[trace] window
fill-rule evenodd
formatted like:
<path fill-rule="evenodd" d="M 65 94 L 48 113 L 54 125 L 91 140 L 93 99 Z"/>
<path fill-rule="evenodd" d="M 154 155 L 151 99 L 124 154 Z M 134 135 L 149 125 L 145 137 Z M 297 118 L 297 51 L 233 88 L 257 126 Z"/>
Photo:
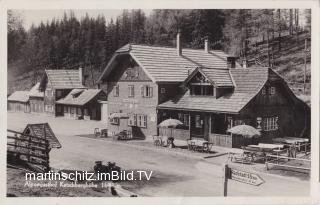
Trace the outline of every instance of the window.
<path fill-rule="evenodd" d="M 49 90 L 44 91 L 46 92 L 46 96 L 51 97 L 53 96 L 53 91 L 48 89 Z"/>
<path fill-rule="evenodd" d="M 128 89 L 129 93 L 128 97 L 134 97 L 134 85 L 129 85 L 128 87 L 129 91 Z"/>
<path fill-rule="evenodd" d="M 128 126 L 137 126 L 137 115 L 135 114 L 131 114 L 129 117 L 128 122 Z"/>
<path fill-rule="evenodd" d="M 56 94 L 57 98 L 60 98 L 62 95 L 62 91 L 61 90 L 57 90 Z"/>
<path fill-rule="evenodd" d="M 88 116 L 88 109 L 86 107 L 84 110 L 84 115 Z"/>
<path fill-rule="evenodd" d="M 118 84 L 114 86 L 113 89 L 113 96 L 115 97 L 119 97 L 119 85 Z"/>
<path fill-rule="evenodd" d="M 68 107 L 66 106 L 64 106 L 64 113 L 67 113 L 68 111 Z"/>
<path fill-rule="evenodd" d="M 145 86 L 141 86 L 141 96 L 147 98 L 151 98 L 153 95 L 153 89 L 152 87 L 148 85 L 143 85 Z"/>
<path fill-rule="evenodd" d="M 139 127 L 146 128 L 147 126 L 147 115 L 137 115 L 137 119 L 136 123 L 138 124 L 135 124 Z"/>
<path fill-rule="evenodd" d="M 187 114 L 182 115 L 185 116 L 183 118 L 183 122 L 185 126 L 189 126 L 189 115 Z"/>
<path fill-rule="evenodd" d="M 81 108 L 77 108 L 77 115 L 82 115 L 82 111 Z"/>
<path fill-rule="evenodd" d="M 270 87 L 270 95 L 274 95 L 276 92 L 276 91 L 275 87 L 271 86 L 273 87 Z"/>
<path fill-rule="evenodd" d="M 53 110 L 53 106 L 51 105 L 46 105 L 45 107 L 46 111 L 48 111 L 52 112 Z"/>
<path fill-rule="evenodd" d="M 119 118 L 110 118 L 110 124 L 117 125 L 119 125 Z M 111 112 L 111 114 L 112 114 L 112 113 Z"/>
<path fill-rule="evenodd" d="M 62 110 L 61 106 L 57 105 L 57 112 L 61 112 Z"/>
<path fill-rule="evenodd" d="M 273 131 L 278 129 L 278 117 L 266 117 L 268 118 L 264 118 L 263 121 L 263 130 L 266 131 Z"/>
<path fill-rule="evenodd" d="M 191 88 L 191 95 L 202 96 L 214 96 L 214 87 L 210 85 L 192 85 Z"/>
<path fill-rule="evenodd" d="M 201 116 L 199 115 L 195 115 L 195 127 L 198 128 L 202 128 L 202 123 Z"/>
<path fill-rule="evenodd" d="M 266 95 L 266 89 L 267 88 L 263 87 L 261 93 L 262 91 L 262 95 Z"/>
<path fill-rule="evenodd" d="M 161 88 L 160 92 L 162 93 L 160 94 L 165 94 L 166 93 L 166 89 L 165 88 Z"/>
<path fill-rule="evenodd" d="M 244 120 L 236 119 L 238 120 L 234 120 L 234 122 L 233 126 L 236 126 L 245 124 Z"/>

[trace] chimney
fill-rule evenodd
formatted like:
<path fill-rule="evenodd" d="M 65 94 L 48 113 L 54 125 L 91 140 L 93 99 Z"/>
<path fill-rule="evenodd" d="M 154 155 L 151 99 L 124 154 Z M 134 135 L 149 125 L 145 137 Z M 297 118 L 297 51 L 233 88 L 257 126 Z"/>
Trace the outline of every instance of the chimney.
<path fill-rule="evenodd" d="M 206 53 L 209 53 L 210 47 L 209 49 L 210 46 L 208 37 L 205 37 L 204 45 L 204 49 Z"/>
<path fill-rule="evenodd" d="M 242 67 L 245 68 L 247 68 L 248 67 L 247 62 L 246 58 L 245 60 L 244 58 L 242 62 Z"/>
<path fill-rule="evenodd" d="M 181 34 L 180 29 L 177 34 L 177 40 L 176 38 L 177 43 L 176 41 L 177 47 L 177 52 L 178 56 L 181 56 L 182 54 L 181 39 Z"/>
<path fill-rule="evenodd" d="M 83 68 L 79 67 L 79 77 L 81 84 L 82 86 L 83 84 Z"/>
<path fill-rule="evenodd" d="M 233 68 L 237 67 L 236 66 L 236 57 L 232 56 L 228 56 L 230 57 L 227 57 L 227 65 L 228 69 Z"/>

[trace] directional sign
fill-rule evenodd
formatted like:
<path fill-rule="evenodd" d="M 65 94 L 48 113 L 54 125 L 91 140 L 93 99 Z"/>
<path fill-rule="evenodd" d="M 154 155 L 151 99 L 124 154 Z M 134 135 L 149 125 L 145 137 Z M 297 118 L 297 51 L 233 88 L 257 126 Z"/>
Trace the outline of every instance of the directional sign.
<path fill-rule="evenodd" d="M 258 174 L 246 172 L 241 170 L 239 170 L 232 168 L 228 168 L 230 169 L 229 176 L 228 178 L 234 180 L 245 183 L 256 186 L 260 185 L 265 182 L 264 181 Z"/>

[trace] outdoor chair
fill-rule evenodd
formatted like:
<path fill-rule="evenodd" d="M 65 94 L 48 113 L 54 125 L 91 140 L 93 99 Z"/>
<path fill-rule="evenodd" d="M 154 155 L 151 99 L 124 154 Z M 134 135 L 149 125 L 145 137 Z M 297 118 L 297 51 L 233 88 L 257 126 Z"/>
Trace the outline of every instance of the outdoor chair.
<path fill-rule="evenodd" d="M 100 128 L 96 128 L 95 127 L 94 132 L 95 137 L 99 137 L 101 133 L 99 129 Z"/>
<path fill-rule="evenodd" d="M 161 140 L 160 136 L 156 135 L 153 135 L 153 141 L 155 146 L 161 146 Z"/>
<path fill-rule="evenodd" d="M 108 137 L 108 129 L 101 129 L 100 137 Z"/>

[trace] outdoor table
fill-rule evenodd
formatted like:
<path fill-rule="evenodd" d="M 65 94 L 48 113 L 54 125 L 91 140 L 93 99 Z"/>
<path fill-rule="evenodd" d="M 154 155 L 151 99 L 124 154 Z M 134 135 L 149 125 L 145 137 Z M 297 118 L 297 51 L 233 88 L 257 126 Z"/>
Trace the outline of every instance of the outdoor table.
<path fill-rule="evenodd" d="M 308 142 L 309 142 L 309 139 L 303 138 L 288 137 L 284 137 L 282 138 L 274 138 L 273 141 L 276 142 L 280 143 L 293 144 Z"/>
<path fill-rule="evenodd" d="M 285 148 L 284 147 L 284 145 L 282 144 L 273 144 L 259 143 L 258 146 L 262 148 L 279 149 L 278 150 Z"/>
<path fill-rule="evenodd" d="M 199 150 L 197 151 L 209 151 L 209 147 L 211 150 L 212 143 L 210 143 L 206 140 L 191 139 L 193 140 L 189 140 L 188 143 L 190 143 L 190 146 L 189 146 L 191 150 L 195 151 Z"/>
<path fill-rule="evenodd" d="M 287 144 L 289 145 L 288 154 L 289 157 L 296 157 L 296 150 L 298 147 L 298 151 L 300 151 L 302 145 L 303 146 L 305 147 L 305 153 L 307 153 L 307 147 L 309 140 L 310 139 L 304 138 L 288 137 L 284 137 L 282 138 L 274 138 L 273 140 L 274 142 L 278 142 L 282 143 Z"/>

